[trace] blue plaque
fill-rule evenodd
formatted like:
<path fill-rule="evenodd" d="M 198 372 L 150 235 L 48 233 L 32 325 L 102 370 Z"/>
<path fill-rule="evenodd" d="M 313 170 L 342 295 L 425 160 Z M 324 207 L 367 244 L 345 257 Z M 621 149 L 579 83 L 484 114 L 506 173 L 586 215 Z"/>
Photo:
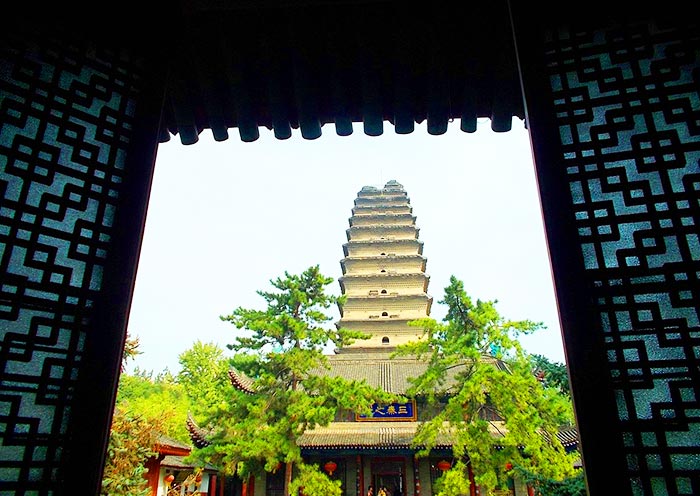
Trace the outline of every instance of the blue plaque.
<path fill-rule="evenodd" d="M 402 403 L 393 403 L 385 405 L 372 404 L 372 412 L 370 415 L 356 414 L 356 421 L 415 421 L 417 417 L 416 416 L 415 401 L 411 400 L 410 402 Z"/>

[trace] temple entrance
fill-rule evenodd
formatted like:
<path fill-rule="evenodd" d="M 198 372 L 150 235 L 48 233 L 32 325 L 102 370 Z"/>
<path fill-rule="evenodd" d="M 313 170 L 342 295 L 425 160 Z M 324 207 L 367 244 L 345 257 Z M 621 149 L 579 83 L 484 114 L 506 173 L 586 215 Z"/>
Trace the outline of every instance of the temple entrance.
<path fill-rule="evenodd" d="M 406 494 L 405 489 L 406 485 L 405 474 L 405 458 L 385 458 L 373 460 L 371 464 L 371 480 L 375 490 L 375 495 L 379 496 L 381 488 L 385 488 L 387 492 L 387 496 L 403 496 Z"/>

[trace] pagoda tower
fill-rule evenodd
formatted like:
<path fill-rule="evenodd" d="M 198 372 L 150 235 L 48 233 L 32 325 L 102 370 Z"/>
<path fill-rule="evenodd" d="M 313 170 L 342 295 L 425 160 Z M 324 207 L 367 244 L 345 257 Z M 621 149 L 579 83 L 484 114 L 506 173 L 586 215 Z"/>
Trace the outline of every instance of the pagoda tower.
<path fill-rule="evenodd" d="M 345 257 L 340 261 L 343 275 L 339 278 L 342 294 L 346 296 L 346 301 L 340 308 L 341 319 L 335 324 L 340 328 L 363 331 L 371 336 L 369 340 L 359 340 L 335 352 L 342 353 L 377 351 L 388 351 L 401 344 L 421 339 L 422 329 L 409 326 L 409 321 L 429 316 L 432 299 L 427 293 L 429 278 L 425 271 L 427 261 L 423 254 L 423 243 L 418 239 L 419 235 L 409 198 L 400 183 L 392 179 L 381 188 L 365 185 L 358 193 L 346 233 L 348 241 L 343 247 Z"/>

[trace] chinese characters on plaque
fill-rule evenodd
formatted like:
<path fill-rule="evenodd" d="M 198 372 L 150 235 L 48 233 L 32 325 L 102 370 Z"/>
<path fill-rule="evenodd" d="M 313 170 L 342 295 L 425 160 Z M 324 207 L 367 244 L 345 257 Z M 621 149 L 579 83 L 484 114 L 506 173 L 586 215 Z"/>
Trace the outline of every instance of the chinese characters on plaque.
<path fill-rule="evenodd" d="M 386 405 L 382 405 L 374 404 L 372 407 L 372 412 L 370 415 L 356 414 L 356 421 L 380 421 L 384 420 L 389 421 L 416 421 L 416 414 L 415 403 L 413 400 L 406 403 L 393 403 Z"/>

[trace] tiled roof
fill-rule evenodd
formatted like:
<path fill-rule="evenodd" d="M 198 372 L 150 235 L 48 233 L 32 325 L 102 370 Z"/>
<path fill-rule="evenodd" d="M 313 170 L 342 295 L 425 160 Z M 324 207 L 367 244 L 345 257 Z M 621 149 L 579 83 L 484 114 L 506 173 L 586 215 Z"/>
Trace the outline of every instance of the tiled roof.
<path fill-rule="evenodd" d="M 335 422 L 326 427 L 320 427 L 304 433 L 298 440 L 299 446 L 303 448 L 363 448 L 386 449 L 409 448 L 414 437 L 419 424 L 415 422 Z M 445 443 L 446 448 L 450 445 Z"/>
<path fill-rule="evenodd" d="M 564 447 L 572 447 L 577 445 L 579 440 L 578 431 L 576 427 L 573 426 L 564 428 L 559 431 L 557 436 Z"/>
<path fill-rule="evenodd" d="M 425 361 L 407 357 L 400 357 L 390 358 L 390 353 L 374 349 L 365 353 L 344 353 L 327 356 L 329 369 L 323 368 L 316 369 L 314 373 L 335 377 L 339 376 L 349 380 L 365 381 L 372 386 L 381 388 L 388 392 L 398 394 L 405 394 L 410 386 L 409 379 L 421 375 L 426 369 L 427 365 Z M 251 394 L 255 391 L 254 381 L 241 372 L 234 369 L 229 369 L 229 377 L 233 386 L 242 391 Z M 500 368 L 505 369 L 505 363 L 492 357 L 485 356 L 484 360 Z M 465 367 L 454 367 L 450 373 L 452 377 Z"/>
<path fill-rule="evenodd" d="M 320 449 L 329 448 L 334 449 L 353 448 L 392 449 L 409 448 L 420 424 L 419 422 L 374 422 L 368 421 L 366 422 L 334 422 L 325 427 L 321 427 L 305 432 L 298 440 L 299 446 L 305 449 Z M 572 447 L 578 445 L 578 433 L 575 427 L 568 427 L 559 432 L 558 437 L 565 447 Z M 435 448 L 450 448 L 452 444 L 450 437 L 442 434 L 438 439 Z M 499 437 L 499 431 L 504 429 L 502 422 L 493 422 L 491 432 L 495 439 Z"/>
<path fill-rule="evenodd" d="M 209 445 L 210 443 L 207 438 L 210 434 L 210 432 L 198 426 L 192 415 L 188 411 L 188 414 L 186 422 L 186 426 L 193 444 L 198 448 L 203 448 Z"/>
<path fill-rule="evenodd" d="M 160 446 L 175 448 L 191 449 L 191 445 L 177 440 L 173 438 L 163 435 L 159 435 L 157 443 Z"/>
<path fill-rule="evenodd" d="M 255 391 L 255 385 L 253 380 L 241 372 L 231 368 L 228 372 L 230 381 L 235 388 L 246 393 L 251 394 Z"/>
<path fill-rule="evenodd" d="M 329 370 L 324 372 L 332 376 L 341 376 L 350 380 L 364 380 L 372 386 L 381 388 L 388 392 L 398 394 L 405 394 L 410 385 L 409 379 L 417 377 L 426 371 L 427 365 L 425 361 L 407 357 L 390 358 L 390 353 L 375 352 L 373 353 L 344 353 L 328 356 Z M 506 368 L 504 363 L 492 357 L 483 358 L 499 368 Z M 452 377 L 465 367 L 456 367 L 450 372 Z"/>
<path fill-rule="evenodd" d="M 311 449 L 328 448 L 370 448 L 374 449 L 409 448 L 420 423 L 414 422 L 366 421 L 364 422 L 335 422 L 326 427 L 320 427 L 304 433 L 299 440 L 299 445 L 303 448 Z M 331 355 L 327 356 L 329 369 L 320 369 L 316 372 L 345 378 L 351 380 L 364 380 L 373 386 L 382 388 L 391 393 L 404 394 L 410 385 L 409 378 L 418 376 L 426 370 L 427 365 L 425 361 L 409 357 L 393 357 L 387 352 L 377 351 L 363 354 L 358 353 Z M 197 448 L 208 445 L 207 438 L 208 432 L 198 426 L 192 417 L 188 416 L 187 424 L 191 439 Z M 253 380 L 232 369 L 229 373 L 233 385 L 249 393 L 253 392 Z M 575 446 L 578 442 L 578 433 L 575 427 L 562 429 L 558 436 L 564 447 Z M 506 365 L 501 361 L 485 355 L 484 359 L 500 369 L 506 369 Z M 451 447 L 451 441 L 446 437 L 438 441 L 438 447 Z M 461 368 L 455 368 L 451 374 L 457 373 Z M 494 428 L 494 436 L 498 435 Z"/>
<path fill-rule="evenodd" d="M 178 469 L 190 469 L 199 468 L 200 464 L 184 463 L 184 458 L 186 457 L 169 455 L 164 457 L 160 464 L 161 467 L 166 467 Z M 203 469 L 208 472 L 217 471 L 218 469 L 213 465 L 209 464 L 205 464 Z"/>

